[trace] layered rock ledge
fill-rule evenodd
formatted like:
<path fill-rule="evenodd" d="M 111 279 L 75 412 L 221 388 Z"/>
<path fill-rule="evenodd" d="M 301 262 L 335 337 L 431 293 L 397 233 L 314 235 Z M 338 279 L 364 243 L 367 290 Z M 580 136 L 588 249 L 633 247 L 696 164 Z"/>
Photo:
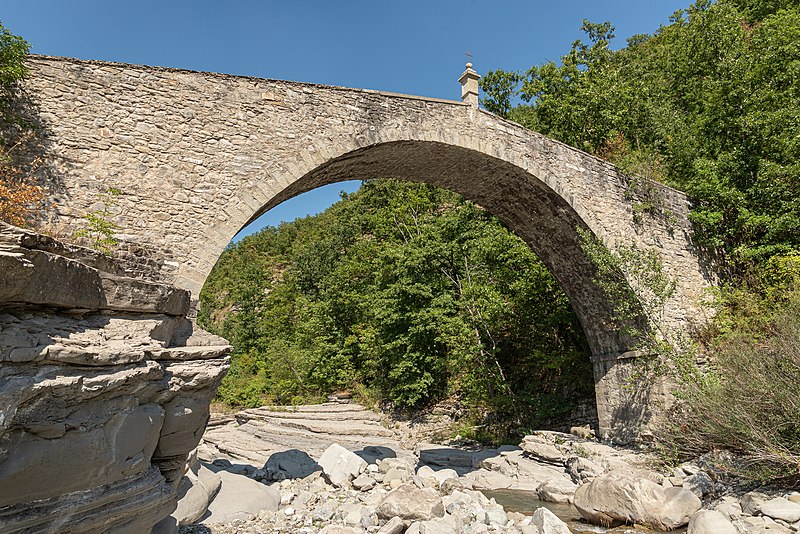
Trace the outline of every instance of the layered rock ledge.
<path fill-rule="evenodd" d="M 191 294 L 148 275 L 140 265 L 116 261 L 93 251 L 0 223 L 0 374 L 0 532 L 146 532 L 175 509 L 178 484 L 185 473 L 187 456 L 199 443 L 209 417 L 209 404 L 229 365 L 227 341 L 196 328 L 188 317 Z"/>

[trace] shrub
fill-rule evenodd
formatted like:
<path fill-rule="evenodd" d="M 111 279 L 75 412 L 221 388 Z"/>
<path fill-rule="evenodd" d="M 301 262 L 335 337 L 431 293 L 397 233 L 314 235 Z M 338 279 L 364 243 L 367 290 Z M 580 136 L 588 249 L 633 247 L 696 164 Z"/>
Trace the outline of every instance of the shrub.
<path fill-rule="evenodd" d="M 725 460 L 725 455 L 714 455 L 720 467 L 736 475 L 760 481 L 767 481 L 800 477 L 800 290 L 796 288 L 784 291 L 782 299 L 776 303 L 774 289 L 768 298 L 753 291 L 728 292 L 722 301 L 724 308 L 711 326 L 712 332 L 705 349 L 709 359 L 707 371 L 695 381 L 685 381 L 680 386 L 683 400 L 670 420 L 659 433 L 661 446 L 679 459 L 694 457 L 710 451 L 728 451 L 736 455 L 736 461 Z"/>

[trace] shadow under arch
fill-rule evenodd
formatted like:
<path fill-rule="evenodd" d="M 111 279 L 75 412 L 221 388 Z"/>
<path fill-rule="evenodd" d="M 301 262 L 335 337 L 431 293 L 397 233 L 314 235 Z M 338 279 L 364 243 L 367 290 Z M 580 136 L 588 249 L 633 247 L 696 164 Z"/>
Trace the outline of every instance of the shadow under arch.
<path fill-rule="evenodd" d="M 242 226 L 246 226 L 270 209 L 293 197 L 324 185 L 350 180 L 365 180 L 373 178 L 390 178 L 431 184 L 457 193 L 479 205 L 497 217 L 527 243 L 553 274 L 567 295 L 582 324 L 593 355 L 624 353 L 634 347 L 635 341 L 624 336 L 614 315 L 613 307 L 602 290 L 593 281 L 597 270 L 582 249 L 578 229 L 596 234 L 565 199 L 537 177 L 507 162 L 470 149 L 431 141 L 396 141 L 358 149 L 331 160 L 301 177 L 277 194 Z"/>
<path fill-rule="evenodd" d="M 591 350 L 601 436 L 611 438 L 611 429 L 625 427 L 626 440 L 635 435 L 639 427 L 649 416 L 646 393 L 639 391 L 628 404 L 621 398 L 620 369 L 615 367 L 620 360 L 630 360 L 636 341 L 624 334 L 614 312 L 614 306 L 595 282 L 596 268 L 582 249 L 579 229 L 597 235 L 593 228 L 579 215 L 567 199 L 537 177 L 510 163 L 474 150 L 434 141 L 393 141 L 357 149 L 330 160 L 290 183 L 253 215 L 242 228 L 270 209 L 291 198 L 321 186 L 344 181 L 389 178 L 426 183 L 456 192 L 495 215 L 528 244 L 551 272 L 567 295 L 580 321 Z"/>

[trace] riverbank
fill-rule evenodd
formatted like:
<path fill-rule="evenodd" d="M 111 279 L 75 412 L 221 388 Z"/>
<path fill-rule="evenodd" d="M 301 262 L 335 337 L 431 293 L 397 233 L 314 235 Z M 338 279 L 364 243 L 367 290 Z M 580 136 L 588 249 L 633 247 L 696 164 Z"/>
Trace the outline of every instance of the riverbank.
<path fill-rule="evenodd" d="M 500 532 L 529 534 L 583 532 L 650 532 L 646 527 L 662 530 L 689 527 L 691 533 L 790 533 L 800 531 L 800 515 L 791 515 L 800 508 L 800 495 L 785 492 L 737 494 L 699 466 L 687 464 L 664 473 L 654 472 L 652 458 L 642 452 L 606 446 L 590 439 L 557 432 L 535 432 L 517 445 L 492 449 L 469 448 L 414 441 L 420 431 L 354 404 L 333 403 L 314 406 L 260 408 L 227 415 L 214 415 L 197 453 L 197 459 L 186 481 L 194 479 L 179 507 L 182 533 L 291 532 L 337 534 L 380 533 L 467 533 Z M 509 494 L 532 503 L 521 512 L 503 509 Z M 548 503 L 560 504 L 560 519 L 546 508 Z M 621 521 L 639 525 L 607 530 Z"/>

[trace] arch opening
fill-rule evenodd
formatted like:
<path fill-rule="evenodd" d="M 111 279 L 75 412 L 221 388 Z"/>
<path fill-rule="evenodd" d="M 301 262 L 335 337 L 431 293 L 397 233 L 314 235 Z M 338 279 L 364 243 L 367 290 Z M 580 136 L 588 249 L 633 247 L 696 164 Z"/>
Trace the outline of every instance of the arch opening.
<path fill-rule="evenodd" d="M 246 226 L 268 210 L 286 200 L 320 186 L 350 180 L 368 180 L 377 177 L 431 184 L 454 192 L 473 202 L 497 217 L 529 246 L 553 275 L 566 293 L 583 329 L 592 355 L 601 433 L 618 424 L 614 420 L 620 417 L 619 406 L 609 406 L 608 386 L 602 383 L 614 366 L 616 355 L 628 353 L 634 342 L 620 333 L 612 305 L 594 281 L 595 267 L 582 250 L 579 229 L 592 233 L 591 229 L 566 199 L 538 178 L 507 162 L 472 150 L 437 142 L 402 141 L 376 145 L 356 150 L 331 160 L 292 182 L 252 215 L 242 226 Z"/>
<path fill-rule="evenodd" d="M 593 355 L 602 357 L 626 353 L 635 345 L 635 341 L 622 334 L 611 303 L 600 287 L 595 284 L 596 268 L 582 249 L 579 229 L 595 234 L 567 200 L 537 177 L 505 161 L 470 149 L 438 142 L 400 141 L 375 145 L 353 151 L 331 160 L 294 181 L 276 195 L 237 229 L 245 227 L 267 211 L 288 199 L 320 186 L 350 180 L 367 180 L 378 177 L 426 183 L 452 191 L 477 204 L 500 219 L 510 230 L 523 239 L 548 268 L 566 293 L 581 322 Z"/>

